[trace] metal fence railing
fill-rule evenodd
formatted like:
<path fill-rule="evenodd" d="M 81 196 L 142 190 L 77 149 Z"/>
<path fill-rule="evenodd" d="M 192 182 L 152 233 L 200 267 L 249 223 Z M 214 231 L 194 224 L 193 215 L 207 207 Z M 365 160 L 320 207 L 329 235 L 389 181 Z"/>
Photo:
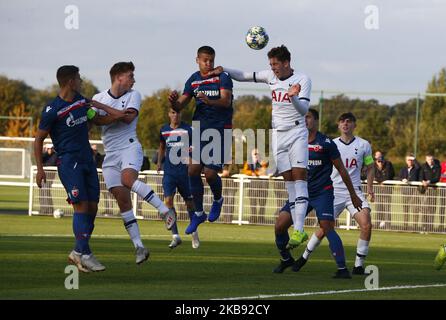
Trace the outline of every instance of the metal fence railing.
<path fill-rule="evenodd" d="M 375 202 L 371 203 L 373 228 L 381 230 L 438 233 L 446 233 L 445 217 L 446 203 L 446 184 L 442 183 L 430 187 L 426 190 L 421 187 L 421 183 L 404 184 L 398 181 L 388 181 L 374 186 Z M 236 175 L 231 178 L 223 178 L 223 197 L 225 198 L 221 216 L 218 222 L 223 223 L 273 225 L 278 212 L 288 198 L 283 179 L 263 177 L 258 178 L 241 175 Z M 67 215 L 72 214 L 72 208 L 66 201 L 66 194 L 60 181 L 55 167 L 47 167 L 47 184 L 40 190 L 34 182 L 36 167 L 31 169 L 30 186 L 29 214 L 52 214 L 55 208 L 62 209 Z M 98 169 L 101 190 L 98 216 L 107 217 L 119 217 L 119 209 L 112 195 L 106 190 L 101 170 Z M 155 209 L 133 193 L 133 202 L 136 215 L 142 219 L 156 220 L 160 218 Z M 142 171 L 140 175 L 140 179 L 151 186 L 157 194 L 162 195 L 162 174 L 158 174 L 154 171 Z M 188 221 L 188 215 L 182 198 L 178 194 L 174 197 L 179 221 Z M 356 224 L 345 210 L 336 222 L 338 227 L 348 229 L 356 228 Z M 212 195 L 209 188 L 205 186 L 204 207 L 207 212 L 212 204 Z M 306 226 L 314 226 L 318 224 L 314 213 L 310 213 L 305 222 Z M 364 192 L 368 190 L 364 183 Z"/>

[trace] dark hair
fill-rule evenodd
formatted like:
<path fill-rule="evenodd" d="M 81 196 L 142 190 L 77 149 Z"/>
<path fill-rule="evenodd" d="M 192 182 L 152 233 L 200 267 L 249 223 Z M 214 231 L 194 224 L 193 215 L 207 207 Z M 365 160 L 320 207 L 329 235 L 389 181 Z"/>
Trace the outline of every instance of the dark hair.
<path fill-rule="evenodd" d="M 119 63 L 115 63 L 110 70 L 110 76 L 112 81 L 116 76 L 129 71 L 134 71 L 135 69 L 135 67 L 133 63 L 131 62 L 117 62 Z"/>
<path fill-rule="evenodd" d="M 69 81 L 70 80 L 75 79 L 76 76 L 79 72 L 79 68 L 73 65 L 66 65 L 59 67 L 56 74 L 56 77 L 60 87 L 62 87 L 66 85 Z"/>
<path fill-rule="evenodd" d="M 356 122 L 356 117 L 352 114 L 354 113 L 348 112 L 346 113 L 344 113 L 339 116 L 338 121 L 339 123 L 339 121 L 343 121 L 349 119 L 354 122 Z"/>
<path fill-rule="evenodd" d="M 315 120 L 318 120 L 319 119 L 319 115 L 318 111 L 312 108 L 309 108 L 308 111 L 309 112 L 311 113 Z"/>
<path fill-rule="evenodd" d="M 204 54 L 215 55 L 215 51 L 212 47 L 208 46 L 204 46 L 200 47 L 197 51 L 197 56 L 202 53 Z"/>
<path fill-rule="evenodd" d="M 268 58 L 270 59 L 274 57 L 275 58 L 282 62 L 287 61 L 291 61 L 291 55 L 289 51 L 285 45 L 281 45 L 280 47 L 276 47 L 271 49 L 268 53 Z"/>

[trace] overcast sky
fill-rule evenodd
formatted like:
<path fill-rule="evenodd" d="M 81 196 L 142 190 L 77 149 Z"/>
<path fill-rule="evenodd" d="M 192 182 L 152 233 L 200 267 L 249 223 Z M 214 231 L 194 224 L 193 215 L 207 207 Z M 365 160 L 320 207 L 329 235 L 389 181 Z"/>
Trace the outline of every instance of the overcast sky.
<path fill-rule="evenodd" d="M 425 91 L 427 83 L 446 63 L 446 0 L 276 0 L 272 1 L 254 0 L 197 1 L 167 0 L 110 0 L 106 1 L 70 0 L 1 0 L 0 5 L 0 73 L 15 79 L 21 79 L 36 88 L 44 88 L 55 83 L 55 70 L 62 64 L 74 64 L 80 67 L 82 76 L 91 79 L 101 91 L 109 87 L 108 72 L 112 64 L 118 61 L 133 61 L 137 67 L 135 88 L 145 96 L 165 86 L 181 88 L 190 74 L 196 71 L 195 57 L 197 48 L 202 45 L 209 45 L 217 49 L 216 64 L 251 71 L 268 69 L 267 51 L 274 46 L 286 44 L 292 53 L 292 64 L 295 69 L 306 73 L 312 78 L 314 90 L 409 92 Z M 248 48 L 243 39 L 248 28 L 255 25 L 265 26 L 271 40 L 265 49 L 258 51 Z M 79 10 L 79 29 L 67 30 L 65 26 L 65 7 L 74 4 Z M 379 30 L 368 30 L 363 22 L 371 15 L 364 12 L 368 5 L 377 6 L 379 15 Z M 236 84 L 235 93 L 241 94 L 246 86 Z M 248 88 L 267 89 L 264 85 L 248 84 Z"/>

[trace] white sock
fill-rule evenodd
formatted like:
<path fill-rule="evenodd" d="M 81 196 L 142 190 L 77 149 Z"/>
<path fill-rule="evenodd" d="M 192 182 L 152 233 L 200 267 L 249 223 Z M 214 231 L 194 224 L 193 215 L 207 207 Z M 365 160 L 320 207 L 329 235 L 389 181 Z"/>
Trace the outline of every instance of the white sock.
<path fill-rule="evenodd" d="M 310 239 L 304 252 L 303 255 L 302 255 L 305 260 L 308 260 L 309 257 L 314 250 L 318 247 L 321 242 L 321 240 L 319 240 L 315 234 L 313 234 Z"/>
<path fill-rule="evenodd" d="M 307 181 L 301 180 L 296 180 L 294 183 L 296 199 L 295 202 L 295 211 L 296 219 L 294 221 L 294 230 L 298 230 L 302 232 L 304 229 L 304 223 L 306 215 L 308 204 L 308 188 Z"/>
<path fill-rule="evenodd" d="M 124 225 L 135 247 L 145 247 L 142 243 L 138 224 L 135 216 L 132 209 L 129 211 L 121 213 L 122 218 L 124 222 Z"/>
<path fill-rule="evenodd" d="M 294 225 L 296 225 L 296 220 L 295 201 L 296 196 L 295 189 L 295 185 L 294 181 L 285 181 L 285 185 L 288 192 L 288 199 L 290 206 L 291 215 L 293 222 Z"/>
<path fill-rule="evenodd" d="M 150 186 L 138 180 L 136 180 L 132 186 L 131 190 L 136 193 L 146 201 L 156 208 L 160 213 L 165 213 L 169 210 L 167 207 L 161 200 L 156 193 L 152 190 Z"/>
<path fill-rule="evenodd" d="M 369 241 L 361 240 L 363 239 L 358 239 L 357 246 L 357 253 L 355 263 L 355 267 L 363 266 L 364 262 L 365 259 L 368 253 L 369 245 Z"/>

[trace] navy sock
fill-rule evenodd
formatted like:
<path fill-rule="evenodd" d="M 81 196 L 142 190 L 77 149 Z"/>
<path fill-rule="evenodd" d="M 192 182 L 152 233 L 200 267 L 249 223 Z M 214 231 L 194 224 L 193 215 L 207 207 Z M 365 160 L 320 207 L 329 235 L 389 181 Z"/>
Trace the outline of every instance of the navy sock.
<path fill-rule="evenodd" d="M 171 229 L 172 234 L 178 234 L 178 231 L 177 222 L 175 222 Z"/>
<path fill-rule="evenodd" d="M 91 224 L 91 218 L 89 214 L 83 213 L 77 213 L 75 212 L 73 216 L 73 230 L 76 240 L 75 251 L 84 254 L 92 254 L 89 246 L 89 241 L 91 234 L 92 227 Z"/>
<path fill-rule="evenodd" d="M 282 260 L 287 260 L 291 258 L 293 258 L 292 257 L 288 249 L 286 249 L 286 247 L 289 241 L 289 237 L 288 232 L 286 232 L 284 233 L 275 235 L 275 239 L 276 245 L 282 258 Z"/>
<path fill-rule="evenodd" d="M 345 257 L 343 244 L 341 239 L 335 230 L 333 229 L 327 234 L 327 238 L 329 242 L 329 246 L 333 256 L 339 269 L 347 267 L 346 266 Z"/>
<path fill-rule="evenodd" d="M 211 183 L 209 183 L 209 185 L 214 196 L 214 200 L 220 200 L 222 196 L 222 181 L 220 177 L 220 176 L 217 175 L 217 178 Z"/>
<path fill-rule="evenodd" d="M 89 218 L 90 232 L 90 237 L 92 234 L 95 226 L 94 222 L 96 217 L 96 214 L 88 214 Z"/>
<path fill-rule="evenodd" d="M 190 221 L 192 221 L 192 218 L 195 213 L 192 209 L 191 211 L 188 211 L 188 213 Z"/>
<path fill-rule="evenodd" d="M 198 212 L 203 211 L 203 202 L 204 186 L 200 175 L 196 176 L 191 176 L 189 177 L 190 185 L 190 189 L 193 197 L 193 201 L 195 206 L 195 210 Z"/>

